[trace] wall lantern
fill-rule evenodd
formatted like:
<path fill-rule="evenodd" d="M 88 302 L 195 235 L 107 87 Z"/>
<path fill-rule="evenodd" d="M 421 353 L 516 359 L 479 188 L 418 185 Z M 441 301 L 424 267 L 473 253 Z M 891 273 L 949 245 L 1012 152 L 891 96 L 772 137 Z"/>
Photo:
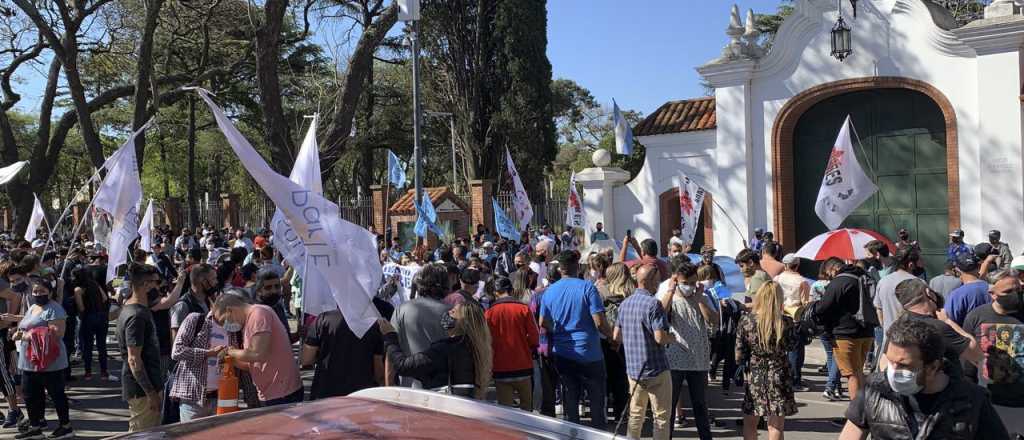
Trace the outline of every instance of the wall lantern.
<path fill-rule="evenodd" d="M 844 20 L 841 10 L 837 21 L 831 31 L 831 55 L 841 62 L 845 60 L 852 52 L 852 34 L 851 29 Z"/>

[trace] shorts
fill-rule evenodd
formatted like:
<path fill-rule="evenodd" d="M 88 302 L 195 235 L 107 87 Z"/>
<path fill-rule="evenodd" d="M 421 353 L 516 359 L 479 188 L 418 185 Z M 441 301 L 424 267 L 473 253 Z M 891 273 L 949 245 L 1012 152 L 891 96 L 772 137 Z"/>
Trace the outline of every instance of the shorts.
<path fill-rule="evenodd" d="M 833 356 L 840 373 L 844 377 L 848 377 L 852 376 L 857 372 L 862 372 L 866 359 L 867 355 L 871 348 L 874 339 L 871 336 L 866 338 L 848 339 L 838 339 L 834 340 Z"/>

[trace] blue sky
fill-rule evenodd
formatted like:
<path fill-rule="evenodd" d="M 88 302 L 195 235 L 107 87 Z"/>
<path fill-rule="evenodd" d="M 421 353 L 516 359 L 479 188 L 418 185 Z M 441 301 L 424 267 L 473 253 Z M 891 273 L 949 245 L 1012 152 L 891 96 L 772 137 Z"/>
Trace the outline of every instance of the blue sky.
<path fill-rule="evenodd" d="M 695 68 L 718 56 L 727 40 L 725 33 L 733 1 L 717 0 L 548 0 L 548 54 L 555 78 L 570 78 L 590 90 L 600 103 L 610 105 L 613 97 L 623 109 L 637 110 L 647 116 L 666 101 L 704 96 Z M 747 9 L 751 8 L 757 13 L 774 12 L 780 0 L 747 0 L 738 4 L 744 17 Z"/>

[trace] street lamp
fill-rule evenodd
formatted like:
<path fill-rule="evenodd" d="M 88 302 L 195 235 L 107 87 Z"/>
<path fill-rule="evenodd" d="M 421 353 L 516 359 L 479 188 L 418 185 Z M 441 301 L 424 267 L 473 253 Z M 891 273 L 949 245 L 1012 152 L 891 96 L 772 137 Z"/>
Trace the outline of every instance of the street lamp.
<path fill-rule="evenodd" d="M 412 70 L 413 126 L 414 148 L 414 168 L 415 202 L 417 206 L 421 205 L 423 196 L 422 179 L 422 164 L 421 127 L 421 114 L 419 90 L 419 74 L 418 61 L 419 55 L 418 32 L 418 22 L 420 18 L 420 0 L 397 0 L 399 10 L 398 19 L 404 21 L 409 25 L 412 50 Z"/>
<path fill-rule="evenodd" d="M 842 15 L 841 0 L 839 2 L 839 15 L 837 21 L 831 31 L 831 55 L 842 62 L 852 53 L 852 34 L 851 29 L 846 23 Z M 855 9 L 856 7 L 856 2 L 853 2 Z"/>
<path fill-rule="evenodd" d="M 452 166 L 452 189 L 454 192 L 458 182 L 457 177 L 456 144 L 455 121 L 453 113 L 445 112 L 425 111 L 424 114 L 431 117 L 446 117 L 450 118 Z"/>

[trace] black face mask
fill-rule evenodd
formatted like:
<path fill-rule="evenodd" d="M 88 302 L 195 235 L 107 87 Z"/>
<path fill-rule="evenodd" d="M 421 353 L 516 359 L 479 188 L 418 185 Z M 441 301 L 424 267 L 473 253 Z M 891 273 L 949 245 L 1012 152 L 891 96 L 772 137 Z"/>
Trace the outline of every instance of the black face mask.
<path fill-rule="evenodd" d="M 160 300 L 160 294 L 159 289 L 155 288 L 151 288 L 147 293 L 147 300 L 148 298 L 147 306 L 151 308 L 158 304 Z"/>
<path fill-rule="evenodd" d="M 39 306 L 43 306 L 49 303 L 50 299 L 48 295 L 41 295 L 35 296 L 34 294 L 33 299 L 34 303 Z"/>
<path fill-rule="evenodd" d="M 280 294 L 272 294 L 268 295 L 263 295 L 258 298 L 261 304 L 269 306 L 273 306 L 279 303 L 282 297 Z"/>
<path fill-rule="evenodd" d="M 995 297 L 995 301 L 1006 311 L 1012 313 L 1020 310 L 1023 301 L 1021 292 L 1017 292 Z"/>
<path fill-rule="evenodd" d="M 534 261 L 540 263 L 541 263 L 545 262 L 546 258 L 546 256 L 542 255 L 537 255 L 534 257 Z"/>
<path fill-rule="evenodd" d="M 456 322 L 455 318 L 448 313 L 442 313 L 440 320 L 441 327 L 446 330 L 453 330 L 456 326 Z"/>
<path fill-rule="evenodd" d="M 28 283 L 24 282 L 22 282 L 12 286 L 12 290 L 20 294 L 26 293 L 28 290 Z"/>

